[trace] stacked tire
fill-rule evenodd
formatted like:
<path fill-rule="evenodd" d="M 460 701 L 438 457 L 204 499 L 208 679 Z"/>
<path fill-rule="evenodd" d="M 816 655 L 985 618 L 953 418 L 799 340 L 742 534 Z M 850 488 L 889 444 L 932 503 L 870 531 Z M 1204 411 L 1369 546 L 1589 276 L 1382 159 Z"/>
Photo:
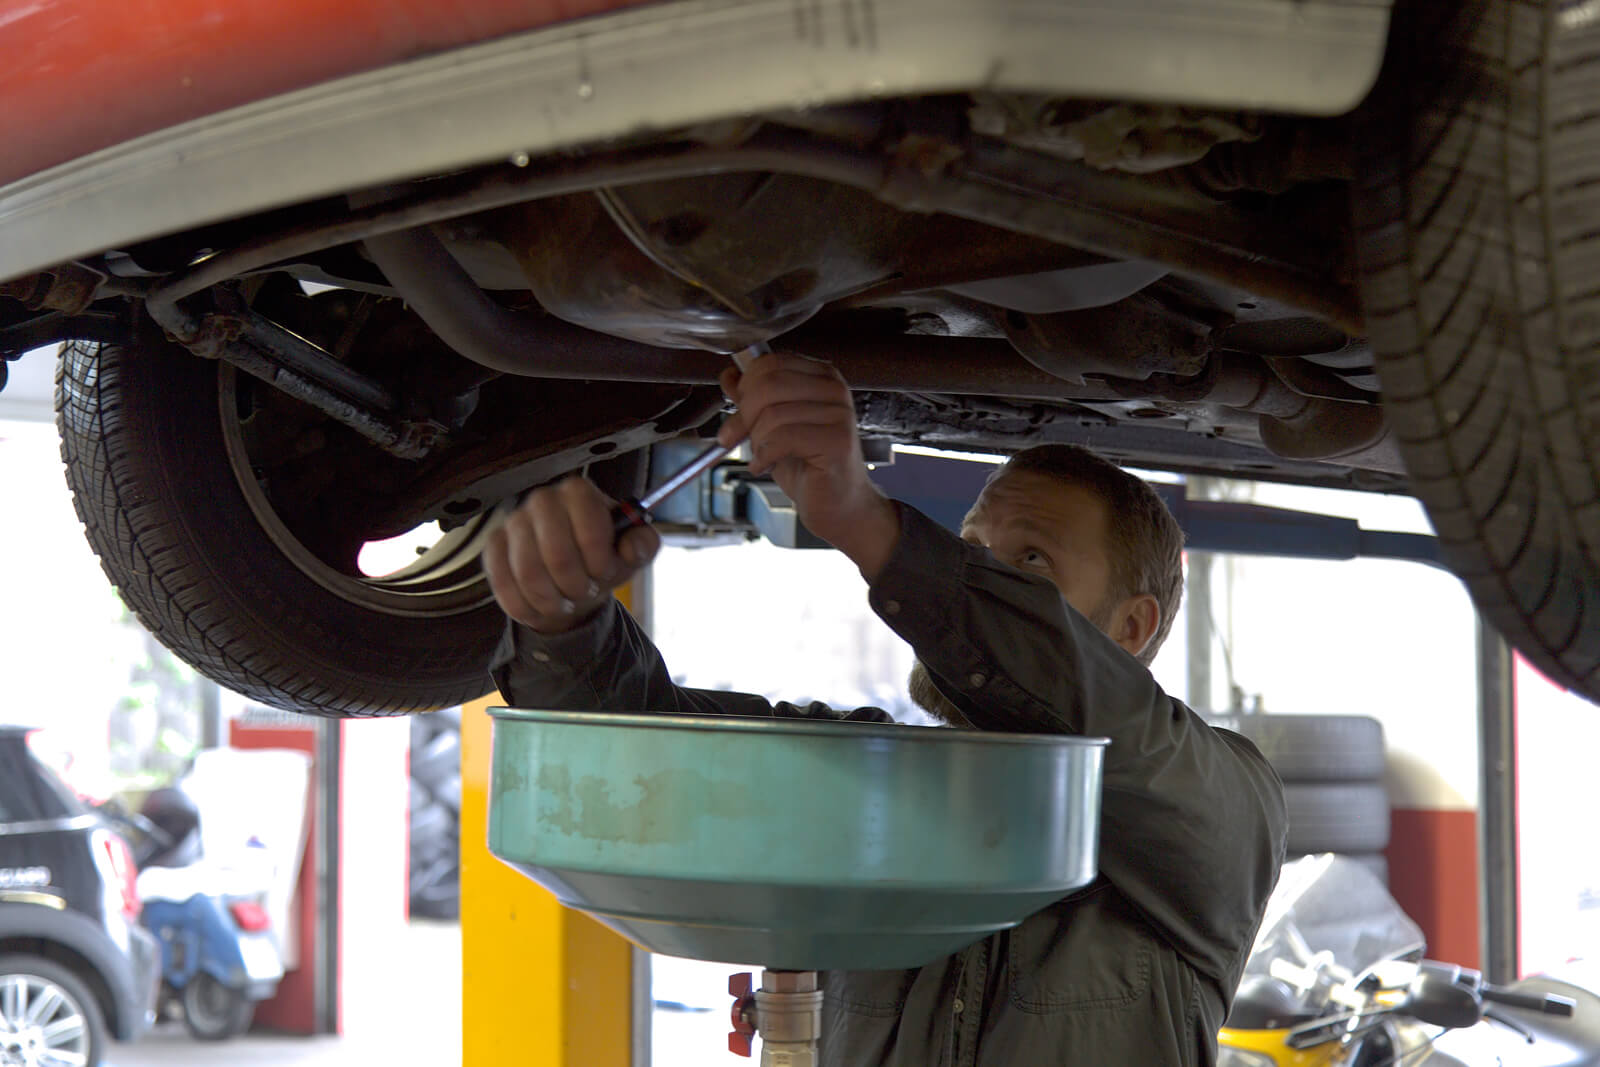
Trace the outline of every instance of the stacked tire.
<path fill-rule="evenodd" d="M 1212 724 L 1239 732 L 1254 742 L 1282 779 L 1289 818 L 1288 859 L 1323 852 L 1342 853 L 1365 864 L 1387 884 L 1388 870 L 1384 853 L 1390 838 L 1390 807 L 1383 778 L 1386 759 L 1382 724 L 1366 716 L 1254 714 L 1212 717 Z"/>
<path fill-rule="evenodd" d="M 460 874 L 459 813 L 461 796 L 459 708 L 411 716 L 409 876 L 410 911 L 413 916 L 438 919 L 456 919 L 459 915 Z"/>

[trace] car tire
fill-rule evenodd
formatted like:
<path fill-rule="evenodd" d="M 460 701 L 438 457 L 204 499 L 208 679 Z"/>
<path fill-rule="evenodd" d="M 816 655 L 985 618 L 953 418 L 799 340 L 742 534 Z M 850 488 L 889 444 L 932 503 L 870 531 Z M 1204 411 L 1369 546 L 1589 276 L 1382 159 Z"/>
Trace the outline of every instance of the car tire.
<path fill-rule="evenodd" d="M 409 781 L 408 811 L 415 812 L 432 802 L 432 797 L 429 791 L 412 777 Z"/>
<path fill-rule="evenodd" d="M 228 689 L 275 707 L 337 716 L 417 711 L 456 705 L 489 692 L 488 663 L 505 624 L 474 556 L 459 551 L 438 580 L 416 593 L 349 574 L 323 563 L 276 520 L 242 444 L 253 380 L 185 351 L 146 330 L 136 343 L 124 346 L 71 343 L 63 346 L 57 373 L 56 405 L 62 452 L 76 508 L 103 569 L 145 627 L 184 660 Z"/>
<path fill-rule="evenodd" d="M 453 835 L 456 822 L 454 813 L 437 803 L 431 803 L 410 813 L 409 830 L 413 846 L 420 850 L 424 845 L 435 840 L 443 840 Z"/>
<path fill-rule="evenodd" d="M 75 1015 L 81 1019 L 81 1033 L 63 1041 L 64 1034 L 54 1046 L 84 1057 L 84 1067 L 99 1067 L 107 1049 L 109 1037 L 103 1010 L 86 983 L 71 970 L 52 960 L 29 954 L 0 954 L 0 1032 L 14 1021 L 7 1017 L 12 1009 L 14 990 L 20 987 L 29 990 L 29 999 L 48 994 L 60 998 L 60 1003 L 52 1009 L 47 1022 L 61 1023 Z M 24 1056 L 23 1062 L 32 1062 Z"/>
<path fill-rule="evenodd" d="M 460 733 L 460 707 L 452 707 L 433 712 L 415 714 L 410 719 L 411 747 L 414 752 L 425 747 L 435 737 L 447 732 Z"/>
<path fill-rule="evenodd" d="M 1368 780 L 1381 778 L 1385 772 L 1386 752 L 1382 724 L 1369 716 L 1339 715 L 1254 714 L 1213 718 L 1213 724 L 1235 731 L 1252 741 L 1283 780 L 1298 782 Z"/>
<path fill-rule="evenodd" d="M 454 861 L 459 853 L 459 842 L 453 833 L 415 837 L 411 843 L 410 852 L 411 882 L 413 889 L 420 883 L 424 874 L 442 860 Z"/>
<path fill-rule="evenodd" d="M 1380 782 L 1336 783 L 1306 783 L 1290 782 L 1283 785 L 1289 825 L 1287 851 L 1292 855 L 1327 852 L 1350 853 L 1380 853 L 1387 847 L 1390 836 L 1390 815 L 1387 792 Z"/>
<path fill-rule="evenodd" d="M 255 1002 L 246 997 L 243 991 L 226 986 L 209 974 L 198 971 L 182 990 L 181 999 L 185 1027 L 194 1039 L 205 1041 L 222 1041 L 238 1036 L 248 1029 L 253 1018 Z"/>
<path fill-rule="evenodd" d="M 1385 71 L 1357 119 L 1362 156 L 1352 197 L 1361 293 L 1388 414 L 1400 441 L 1411 484 L 1439 535 L 1440 553 L 1493 625 L 1554 681 L 1600 700 L 1600 285 L 1600 41 L 1600 20 L 1580 16 L 1587 7 L 1552 0 L 1410 0 L 1396 5 Z"/>
<path fill-rule="evenodd" d="M 450 811 L 452 815 L 458 818 L 462 800 L 462 782 L 459 775 L 453 775 L 441 784 L 435 793 L 434 799 L 441 805 Z"/>
<path fill-rule="evenodd" d="M 460 740 L 459 733 L 447 732 L 438 735 L 419 751 L 413 751 L 410 760 L 410 777 L 433 794 L 452 777 L 459 776 L 461 761 Z"/>
<path fill-rule="evenodd" d="M 413 872 L 410 894 L 410 914 L 415 917 L 439 920 L 459 919 L 460 901 L 460 872 L 458 855 L 452 854 L 434 861 L 427 868 Z"/>
<path fill-rule="evenodd" d="M 459 759 L 460 719 L 459 708 L 413 718 L 411 728 L 412 754 L 412 822 L 410 838 L 409 909 L 412 918 L 447 920 L 459 918 L 459 814 L 461 790 Z"/>

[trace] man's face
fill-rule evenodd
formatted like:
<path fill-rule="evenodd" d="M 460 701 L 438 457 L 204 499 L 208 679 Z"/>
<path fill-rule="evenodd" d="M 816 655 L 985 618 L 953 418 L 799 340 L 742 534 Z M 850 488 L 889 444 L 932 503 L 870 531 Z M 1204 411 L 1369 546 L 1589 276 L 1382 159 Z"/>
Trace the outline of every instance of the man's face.
<path fill-rule="evenodd" d="M 1004 472 L 986 487 L 963 522 L 961 536 L 966 541 L 986 547 L 999 561 L 1052 580 L 1067 602 L 1102 629 L 1110 625 L 1111 566 L 1107 548 L 1108 517 L 1105 502 L 1094 492 L 1033 471 Z"/>
<path fill-rule="evenodd" d="M 999 561 L 1052 580 L 1066 601 L 1104 632 L 1112 626 L 1111 567 L 1106 544 L 1108 521 L 1105 502 L 1093 492 L 1033 471 L 1010 471 L 1000 475 L 986 487 L 963 522 L 961 536 L 966 541 L 986 547 Z M 969 721 L 938 690 L 920 660 L 913 666 L 909 692 L 913 702 L 948 725 L 971 728 Z"/>

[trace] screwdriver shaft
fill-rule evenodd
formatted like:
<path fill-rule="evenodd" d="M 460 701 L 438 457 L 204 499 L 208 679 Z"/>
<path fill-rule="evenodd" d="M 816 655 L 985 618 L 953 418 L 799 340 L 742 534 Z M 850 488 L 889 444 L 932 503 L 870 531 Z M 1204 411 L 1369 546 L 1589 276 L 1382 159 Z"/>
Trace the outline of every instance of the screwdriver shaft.
<path fill-rule="evenodd" d="M 729 446 L 717 444 L 708 447 L 687 464 L 638 500 L 621 500 L 613 515 L 615 532 L 617 536 L 636 526 L 648 524 L 651 520 L 650 510 L 705 472 L 734 451 L 742 441 Z M 733 353 L 731 357 L 742 373 L 757 359 L 771 350 L 763 341 Z"/>

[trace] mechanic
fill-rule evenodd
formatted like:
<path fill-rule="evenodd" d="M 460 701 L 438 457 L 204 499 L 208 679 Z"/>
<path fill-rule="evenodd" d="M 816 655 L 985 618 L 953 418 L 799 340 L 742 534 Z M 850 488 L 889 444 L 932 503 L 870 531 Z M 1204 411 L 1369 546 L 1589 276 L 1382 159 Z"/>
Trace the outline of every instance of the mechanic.
<path fill-rule="evenodd" d="M 778 352 L 722 379 L 738 410 L 720 431 L 725 444 L 749 432 L 752 471 L 772 474 L 807 527 L 853 560 L 869 587 L 869 604 L 917 652 L 912 698 L 953 727 L 1106 737 L 1098 879 L 1021 923 L 918 970 L 826 973 L 821 1056 L 825 1064 L 905 1067 L 1062 1064 L 1150 1065 L 1215 1063 L 1216 1040 L 1284 855 L 1287 817 L 1278 778 L 1248 740 L 1210 726 L 1159 688 L 1147 667 L 1171 626 L 1181 593 L 1181 531 L 1150 486 L 1107 462 L 1070 446 L 1048 445 L 1022 452 L 996 471 L 967 517 L 959 540 L 913 509 L 885 498 L 866 476 L 848 386 L 830 364 Z M 587 480 L 572 478 L 532 494 L 488 543 L 485 559 L 495 595 L 511 620 L 492 672 L 504 698 L 521 707 L 795 716 L 892 721 L 878 708 L 840 714 L 819 703 L 802 708 L 745 695 L 674 686 L 659 653 L 609 592 L 654 556 L 660 540 L 648 527 L 630 531 L 614 547 L 609 500 Z M 996 805 L 1032 802 L 998 795 Z"/>

